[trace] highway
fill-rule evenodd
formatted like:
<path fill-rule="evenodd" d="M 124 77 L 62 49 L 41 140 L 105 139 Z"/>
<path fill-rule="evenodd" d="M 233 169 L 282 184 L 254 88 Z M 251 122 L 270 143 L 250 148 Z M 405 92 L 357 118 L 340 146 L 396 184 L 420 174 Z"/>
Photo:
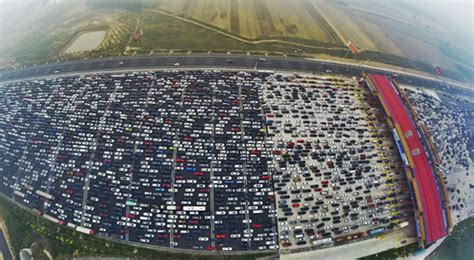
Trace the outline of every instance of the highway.
<path fill-rule="evenodd" d="M 391 75 L 385 71 L 371 68 L 365 68 L 353 65 L 311 60 L 285 58 L 265 57 L 264 61 L 262 57 L 252 56 L 201 55 L 189 55 L 181 56 L 169 55 L 167 56 L 141 56 L 108 58 L 65 62 L 61 63 L 41 65 L 15 70 L 0 72 L 0 81 L 7 81 L 45 77 L 53 75 L 62 75 L 88 73 L 98 73 L 108 71 L 129 71 L 147 69 L 166 69 L 170 68 L 189 69 L 221 68 L 255 70 L 297 71 L 347 75 L 348 76 L 360 76 L 362 72 L 386 74 Z M 402 75 L 398 77 L 398 82 L 405 84 L 420 85 L 433 88 L 445 88 L 438 82 L 406 75 Z M 137 243 L 120 241 L 120 242 L 135 245 Z"/>
<path fill-rule="evenodd" d="M 212 54 L 208 55 L 198 54 L 191 54 L 189 55 L 166 55 L 144 56 L 117 57 L 83 60 L 71 61 L 59 63 L 34 66 L 19 69 L 0 72 L 0 81 L 9 81 L 21 79 L 42 77 L 50 75 L 54 75 L 56 70 L 59 70 L 58 74 L 66 74 L 87 72 L 102 71 L 145 69 L 175 68 L 192 68 L 196 69 L 211 68 L 250 69 L 269 70 L 315 72 L 320 73 L 341 74 L 351 76 L 360 76 L 362 72 L 392 75 L 393 73 L 383 69 L 376 69 L 372 67 L 366 67 L 336 62 L 329 62 L 318 60 L 313 60 L 293 58 L 273 57 L 265 57 L 242 55 L 224 55 Z M 400 73 L 398 79 L 398 83 L 429 87 L 435 89 L 442 89 L 446 87 L 436 79 L 430 80 L 424 78 Z M 178 62 L 180 66 L 175 66 Z"/>

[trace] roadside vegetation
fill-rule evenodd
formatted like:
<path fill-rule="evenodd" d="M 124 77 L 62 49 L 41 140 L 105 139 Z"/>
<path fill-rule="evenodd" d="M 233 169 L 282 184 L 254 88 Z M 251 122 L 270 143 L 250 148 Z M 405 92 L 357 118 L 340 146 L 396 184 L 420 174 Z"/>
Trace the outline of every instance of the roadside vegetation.
<path fill-rule="evenodd" d="M 474 255 L 474 248 L 472 245 L 474 242 L 474 217 L 470 217 L 457 224 L 452 232 L 434 252 L 424 259 L 431 260 L 438 260 L 461 259 L 472 259 Z"/>
<path fill-rule="evenodd" d="M 40 260 L 49 258 L 43 252 L 44 248 L 51 253 L 53 259 L 71 259 L 75 257 L 118 257 L 136 259 L 187 259 L 208 260 L 217 259 L 222 257 L 169 252 L 169 251 L 141 248 L 100 238 L 96 236 L 85 235 L 68 228 L 61 226 L 31 212 L 23 209 L 2 197 L 0 197 L 0 216 L 5 222 L 9 233 L 16 258 L 19 259 L 19 251 L 24 248 L 32 248 L 34 258 Z M 224 256 L 229 260 L 248 260 L 265 256 L 265 254 L 254 254 L 252 255 L 246 255 Z"/>
<path fill-rule="evenodd" d="M 417 250 L 419 247 L 417 243 L 413 243 L 402 247 L 385 251 L 383 252 L 368 256 L 359 259 L 362 260 L 390 260 L 407 257 L 408 256 L 413 252 Z"/>

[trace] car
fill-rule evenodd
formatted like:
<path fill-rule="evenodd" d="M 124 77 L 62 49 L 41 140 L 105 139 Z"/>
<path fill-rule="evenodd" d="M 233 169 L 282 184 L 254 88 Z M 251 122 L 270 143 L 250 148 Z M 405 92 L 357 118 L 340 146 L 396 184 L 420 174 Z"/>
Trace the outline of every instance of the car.
<path fill-rule="evenodd" d="M 380 170 L 394 172 L 390 167 L 375 162 L 379 147 L 369 138 L 385 138 L 364 130 L 369 124 L 357 115 L 366 113 L 365 106 L 353 101 L 356 92 L 360 99 L 369 95 L 355 83 L 344 86 L 349 80 L 341 82 L 334 76 L 253 72 L 179 71 L 175 69 L 170 71 L 148 72 L 138 71 L 120 74 L 88 74 L 78 77 L 54 77 L 44 80 L 44 84 L 27 94 L 39 100 L 29 111 L 15 108 L 19 126 L 9 125 L 22 138 L 19 142 L 14 137 L 4 138 L 6 151 L 1 157 L 13 154 L 22 155 L 14 147 L 31 147 L 37 151 L 50 151 L 54 154 L 38 152 L 26 157 L 25 167 L 31 169 L 30 178 L 13 179 L 6 173 L 0 186 L 9 183 L 8 190 L 19 190 L 30 207 L 40 206 L 45 213 L 78 225 L 84 222 L 98 232 L 124 239 L 127 231 L 135 225 L 129 241 L 168 246 L 171 232 L 174 244 L 184 249 L 206 250 L 211 241 L 217 245 L 210 250 L 236 250 L 261 248 L 266 250 L 277 248 L 277 234 L 273 233 L 271 218 L 277 219 L 282 245 L 298 248 L 308 245 L 303 243 L 333 234 L 353 231 L 342 226 L 353 227 L 359 221 L 373 223 L 376 214 L 390 214 L 389 204 L 374 195 L 377 183 L 386 184 L 375 173 Z M 24 90 L 32 88 L 24 82 L 0 91 L 12 104 L 29 103 Z M 42 187 L 27 188 L 23 183 L 43 183 L 50 177 L 58 181 L 52 183 L 55 199 L 44 200 L 34 191 Z M 47 124 L 50 120 L 58 125 L 46 130 L 39 136 L 34 132 L 36 123 Z M 30 156 L 34 162 L 51 161 L 56 169 L 46 177 L 47 165 L 26 164 Z M 388 225 L 401 215 L 377 223 Z M 373 207 L 366 199 L 370 193 L 373 197 Z M 41 113 L 57 109 L 43 118 Z M 380 160 L 393 166 L 398 162 Z M 9 158 L 4 166 L 19 158 Z M 85 191 L 87 195 L 85 207 L 82 198 Z M 265 79 L 260 76 L 270 77 L 272 84 Z M 212 205 L 215 214 L 208 212 Z M 212 230 L 216 240 L 210 239 Z M 72 105 L 62 106 L 67 100 Z M 360 200 L 353 199 L 363 195 Z"/>

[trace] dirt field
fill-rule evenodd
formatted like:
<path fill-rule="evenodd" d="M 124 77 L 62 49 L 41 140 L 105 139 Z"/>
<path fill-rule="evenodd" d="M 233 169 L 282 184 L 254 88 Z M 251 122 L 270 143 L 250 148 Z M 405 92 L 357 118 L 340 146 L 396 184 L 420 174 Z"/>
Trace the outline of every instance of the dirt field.
<path fill-rule="evenodd" d="M 291 1 L 279 0 L 158 0 L 158 8 L 167 12 L 192 19 L 248 39 L 268 39 L 277 38 L 295 42 L 316 40 L 325 43 L 343 45 L 350 40 L 360 49 L 383 52 L 430 64 L 436 64 L 447 69 L 458 70 L 457 66 L 473 66 L 459 57 L 468 57 L 470 50 L 468 45 L 461 41 L 446 27 L 425 11 L 422 6 L 418 6 L 408 2 L 400 1 L 368 1 L 346 0 L 295 0 Z M 448 49 L 443 45 L 447 43 L 452 38 Z"/>
<path fill-rule="evenodd" d="M 92 50 L 98 47 L 104 38 L 106 31 L 104 30 L 102 31 L 88 32 L 80 35 L 66 50 L 65 53 L 69 53 Z"/>
<path fill-rule="evenodd" d="M 202 1 L 184 0 L 158 0 L 160 9 L 185 17 L 194 19 L 201 22 L 217 27 L 221 29 L 229 31 L 231 27 L 230 6 L 230 1 L 226 0 L 220 1 L 214 1 L 206 0 Z"/>
<path fill-rule="evenodd" d="M 158 0 L 159 4 L 159 8 L 168 12 L 199 21 L 241 36 L 250 39 L 285 38 L 294 38 L 312 40 L 316 40 L 329 43 L 340 43 L 339 39 L 314 7 L 310 1 L 259 0 L 201 0 L 197 1 L 193 0 Z"/>

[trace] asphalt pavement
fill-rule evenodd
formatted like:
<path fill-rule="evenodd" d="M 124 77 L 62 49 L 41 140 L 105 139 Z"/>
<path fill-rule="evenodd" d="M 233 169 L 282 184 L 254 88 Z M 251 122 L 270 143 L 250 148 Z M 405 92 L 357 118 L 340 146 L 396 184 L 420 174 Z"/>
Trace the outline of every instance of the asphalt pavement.
<path fill-rule="evenodd" d="M 13 259 L 11 253 L 7 244 L 5 235 L 4 234 L 2 229 L 0 229 L 0 252 L 3 254 L 3 258 L 6 260 L 11 260 Z"/>
<path fill-rule="evenodd" d="M 27 67 L 25 68 L 0 72 L 0 81 L 8 81 L 26 78 L 31 78 L 40 77 L 57 74 L 64 74 L 99 71 L 116 70 L 127 70 L 152 68 L 168 68 L 172 67 L 181 68 L 216 68 L 274 70 L 310 72 L 336 74 L 342 74 L 348 76 L 360 76 L 362 72 L 373 73 L 378 73 L 388 75 L 394 74 L 383 69 L 376 69 L 353 65 L 315 60 L 292 58 L 266 57 L 246 55 L 223 55 L 211 54 L 207 55 L 197 54 L 191 54 L 189 55 L 167 55 L 116 57 L 71 61 Z M 399 83 L 428 87 L 434 89 L 446 89 L 445 85 L 435 80 L 430 80 L 409 75 L 404 75 L 400 74 L 397 78 Z"/>

